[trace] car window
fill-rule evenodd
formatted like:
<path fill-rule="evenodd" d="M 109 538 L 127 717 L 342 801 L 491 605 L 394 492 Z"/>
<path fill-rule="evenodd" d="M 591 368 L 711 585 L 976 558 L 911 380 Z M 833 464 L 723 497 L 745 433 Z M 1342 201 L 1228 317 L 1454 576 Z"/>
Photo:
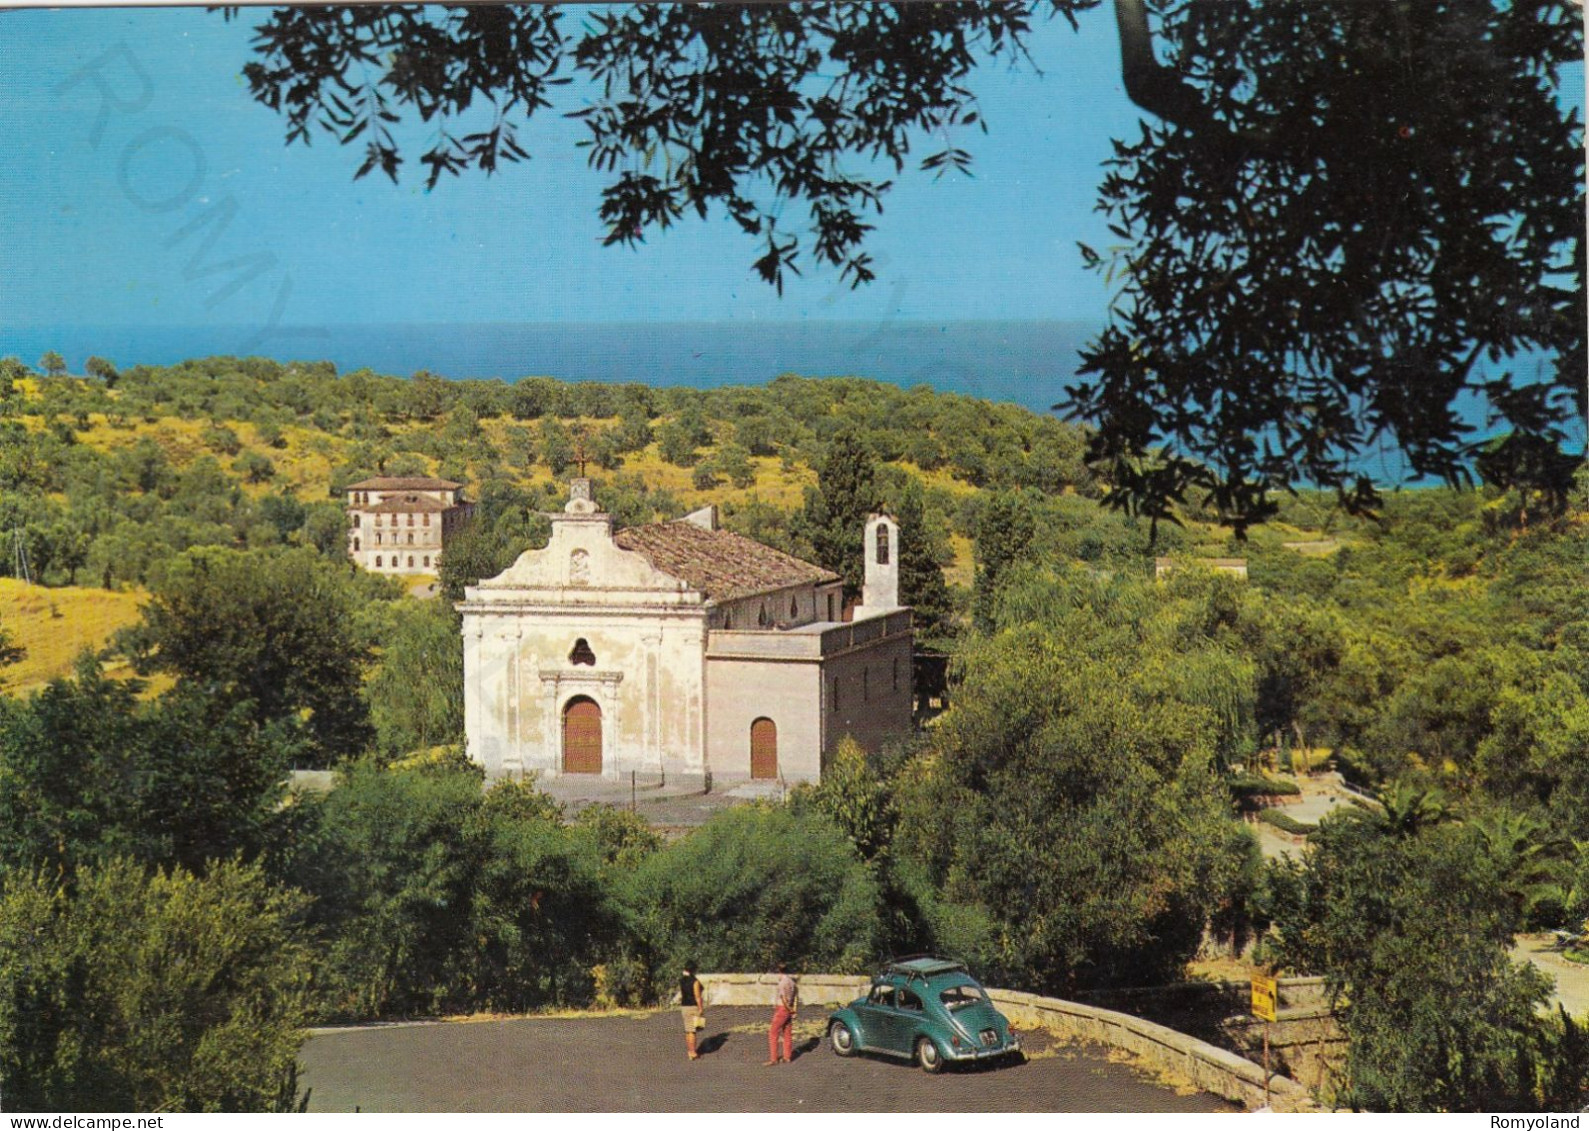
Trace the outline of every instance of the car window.
<path fill-rule="evenodd" d="M 903 1009 L 920 1011 L 923 1007 L 921 1000 L 914 992 L 908 989 L 901 989 L 899 993 L 899 1008 Z"/>
<path fill-rule="evenodd" d="M 940 995 L 941 1002 L 952 1011 L 964 1008 L 987 1000 L 986 994 L 980 986 L 968 983 L 950 987 L 942 991 Z"/>
<path fill-rule="evenodd" d="M 894 987 L 886 985 L 877 985 L 872 988 L 869 1000 L 870 1004 L 890 1007 L 894 1006 Z"/>

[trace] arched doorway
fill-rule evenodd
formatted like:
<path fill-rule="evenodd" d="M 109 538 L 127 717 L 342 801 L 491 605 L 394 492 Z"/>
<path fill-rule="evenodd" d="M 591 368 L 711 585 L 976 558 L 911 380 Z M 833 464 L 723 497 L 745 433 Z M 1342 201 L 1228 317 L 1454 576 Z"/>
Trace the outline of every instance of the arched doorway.
<path fill-rule="evenodd" d="M 563 714 L 563 773 L 601 774 L 602 770 L 602 714 L 599 705 L 589 698 L 581 696 L 568 701 Z"/>
<path fill-rule="evenodd" d="M 752 779 L 776 779 L 778 775 L 777 752 L 777 726 L 771 719 L 763 717 L 755 720 L 750 727 L 750 759 Z"/>

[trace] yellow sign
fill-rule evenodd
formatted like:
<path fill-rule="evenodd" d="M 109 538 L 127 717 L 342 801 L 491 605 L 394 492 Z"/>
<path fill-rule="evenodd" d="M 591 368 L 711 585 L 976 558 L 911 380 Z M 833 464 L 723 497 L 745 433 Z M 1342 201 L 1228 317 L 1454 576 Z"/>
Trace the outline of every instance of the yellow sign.
<path fill-rule="evenodd" d="M 1251 1011 L 1257 1018 L 1272 1022 L 1276 1020 L 1277 989 L 1277 979 L 1254 974 L 1251 984 Z"/>

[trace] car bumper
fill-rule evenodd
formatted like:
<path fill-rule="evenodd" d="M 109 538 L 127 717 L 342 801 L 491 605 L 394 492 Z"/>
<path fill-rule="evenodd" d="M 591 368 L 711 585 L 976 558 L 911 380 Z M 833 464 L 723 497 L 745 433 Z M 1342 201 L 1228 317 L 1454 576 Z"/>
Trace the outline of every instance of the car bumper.
<path fill-rule="evenodd" d="M 993 1059 L 1018 1053 L 1021 1048 L 1019 1040 L 1013 1038 L 1007 1043 L 999 1046 L 962 1049 L 951 1047 L 946 1051 L 946 1058 L 955 1061 L 972 1061 Z"/>

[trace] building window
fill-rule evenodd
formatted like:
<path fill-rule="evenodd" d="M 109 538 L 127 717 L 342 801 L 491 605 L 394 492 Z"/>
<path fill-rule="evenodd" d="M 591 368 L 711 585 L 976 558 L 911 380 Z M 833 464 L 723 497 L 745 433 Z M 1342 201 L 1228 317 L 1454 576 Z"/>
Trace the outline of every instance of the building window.
<path fill-rule="evenodd" d="M 377 545 L 383 544 L 383 534 L 378 530 L 375 535 L 375 540 Z"/>
<path fill-rule="evenodd" d="M 423 515 L 423 525 L 427 527 L 431 525 L 431 516 L 428 512 Z"/>
<path fill-rule="evenodd" d="M 360 550 L 360 539 L 355 536 L 353 548 L 356 553 Z"/>
<path fill-rule="evenodd" d="M 569 655 L 569 661 L 571 665 L 595 666 L 596 660 L 595 654 L 585 638 L 578 638 L 575 643 Z"/>
<path fill-rule="evenodd" d="M 769 615 L 766 603 L 764 602 L 759 610 L 757 623 L 759 627 L 766 627 L 769 623 Z"/>
<path fill-rule="evenodd" d="M 876 528 L 876 562 L 880 565 L 888 565 L 890 558 L 890 549 L 889 526 L 880 523 Z"/>
<path fill-rule="evenodd" d="M 415 518 L 414 514 L 410 513 L 407 517 L 407 525 L 411 527 L 415 525 Z"/>
<path fill-rule="evenodd" d="M 836 620 L 834 602 L 834 594 L 827 594 L 827 618 L 830 622 Z"/>
<path fill-rule="evenodd" d="M 789 615 L 791 620 L 798 619 L 799 612 L 798 607 L 798 599 L 793 597 L 791 599 L 790 611 Z"/>
<path fill-rule="evenodd" d="M 407 539 L 409 545 L 414 545 L 414 534 L 411 530 L 408 534 Z"/>
<path fill-rule="evenodd" d="M 423 564 L 425 568 L 429 568 L 431 565 L 431 560 L 429 555 L 425 555 L 423 559 Z"/>
<path fill-rule="evenodd" d="M 375 559 L 375 567 L 379 569 L 383 567 L 383 558 L 381 555 L 377 555 Z"/>

